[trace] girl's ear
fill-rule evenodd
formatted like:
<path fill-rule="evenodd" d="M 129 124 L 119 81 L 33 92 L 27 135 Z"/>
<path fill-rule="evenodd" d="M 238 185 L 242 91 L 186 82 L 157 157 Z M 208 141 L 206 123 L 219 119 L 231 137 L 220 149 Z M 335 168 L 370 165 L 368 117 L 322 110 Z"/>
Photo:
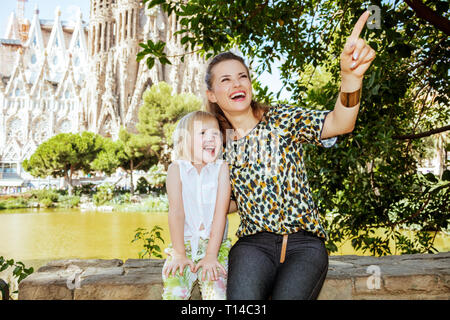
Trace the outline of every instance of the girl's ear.
<path fill-rule="evenodd" d="M 217 103 L 217 99 L 215 95 L 212 91 L 208 90 L 207 89 L 206 93 L 208 100 L 213 103 Z"/>

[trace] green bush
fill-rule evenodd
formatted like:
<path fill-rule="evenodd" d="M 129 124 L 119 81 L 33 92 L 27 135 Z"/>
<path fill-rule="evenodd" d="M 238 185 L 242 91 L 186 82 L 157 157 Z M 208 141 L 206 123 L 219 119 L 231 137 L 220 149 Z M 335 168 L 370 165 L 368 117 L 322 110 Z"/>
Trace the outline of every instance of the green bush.
<path fill-rule="evenodd" d="M 148 175 L 149 191 L 151 192 L 155 192 L 160 195 L 166 193 L 166 189 L 165 187 L 167 174 L 164 170 L 164 167 L 160 164 L 152 166 L 149 170 Z"/>
<path fill-rule="evenodd" d="M 9 198 L 8 200 L 4 201 L 2 206 L 0 206 L 0 209 L 3 205 L 3 209 L 16 209 L 25 208 L 29 207 L 29 203 L 26 199 L 22 198 Z"/>
<path fill-rule="evenodd" d="M 131 202 L 131 193 L 129 192 L 125 192 L 127 193 L 123 193 L 116 196 L 110 201 L 114 204 L 115 204 L 119 205 L 129 203 Z"/>
<path fill-rule="evenodd" d="M 114 197 L 114 186 L 109 183 L 106 183 L 106 184 L 98 186 L 97 188 L 97 192 L 94 194 L 93 199 L 94 204 L 98 206 L 101 205 L 105 204 L 106 202 L 111 201 Z"/>
<path fill-rule="evenodd" d="M 53 203 L 52 199 L 48 198 L 44 198 L 39 201 L 40 205 L 41 206 L 46 208 L 53 207 Z"/>
<path fill-rule="evenodd" d="M 144 177 L 140 177 L 137 182 L 136 191 L 137 192 L 140 194 L 148 194 L 150 190 L 150 185 L 148 181 Z"/>
<path fill-rule="evenodd" d="M 17 278 L 17 282 L 19 283 L 28 276 L 34 272 L 34 271 L 33 267 L 27 268 L 25 266 L 22 262 L 18 261 L 15 262 L 13 259 L 5 260 L 4 256 L 0 256 L 0 272 L 1 272 L 11 267 L 14 267 L 13 274 L 14 277 Z M 18 290 L 12 293 L 17 295 Z M 8 284 L 8 288 L 10 285 L 12 284 Z M 6 298 L 10 299 L 10 296 Z"/>
<path fill-rule="evenodd" d="M 80 202 L 80 197 L 78 196 L 72 196 L 64 195 L 59 197 L 57 206 L 63 208 L 73 208 L 78 206 Z"/>
<path fill-rule="evenodd" d="M 167 195 L 161 195 L 157 197 L 150 196 L 146 199 L 139 203 L 128 204 L 124 204 L 115 206 L 115 211 L 128 212 L 168 212 L 168 200 Z"/>
<path fill-rule="evenodd" d="M 96 185 L 92 183 L 88 183 L 90 184 L 87 184 L 79 186 L 75 186 L 73 189 L 73 194 L 77 196 L 85 195 L 89 195 L 90 196 L 94 194 L 94 188 Z"/>
<path fill-rule="evenodd" d="M 166 195 L 160 195 L 162 196 L 154 197 L 150 197 L 143 202 L 142 205 L 146 210 L 144 211 L 155 211 L 153 212 L 159 211 L 157 212 L 164 211 L 168 211 L 169 204 L 168 203 L 168 199 Z"/>
<path fill-rule="evenodd" d="M 36 199 L 40 202 L 44 199 L 48 199 L 52 201 L 53 202 L 57 202 L 59 197 L 59 193 L 54 189 L 44 189 L 40 190 L 31 190 L 30 192 L 31 194 L 31 198 L 29 199 Z"/>
<path fill-rule="evenodd" d="M 145 228 L 137 228 L 135 232 L 135 238 L 130 242 L 142 241 L 144 249 L 139 252 L 139 258 L 142 259 L 147 255 L 149 259 L 153 256 L 162 259 L 163 257 L 161 253 L 161 249 L 157 243 L 159 240 L 164 244 L 164 240 L 161 236 L 161 231 L 163 230 L 160 226 L 155 225 L 150 232 Z"/>

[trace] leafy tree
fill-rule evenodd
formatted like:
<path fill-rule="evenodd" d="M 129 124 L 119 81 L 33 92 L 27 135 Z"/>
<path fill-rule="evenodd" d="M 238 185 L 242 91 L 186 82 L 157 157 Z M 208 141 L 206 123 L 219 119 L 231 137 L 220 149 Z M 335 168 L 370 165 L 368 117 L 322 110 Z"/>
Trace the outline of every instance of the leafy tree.
<path fill-rule="evenodd" d="M 157 163 L 158 159 L 157 155 L 152 148 L 150 141 L 147 137 L 142 134 L 132 134 L 122 127 L 119 133 L 119 142 L 121 145 L 121 149 L 120 166 L 130 174 L 131 194 L 134 194 L 133 171 L 137 169 L 147 171 L 151 167 Z"/>
<path fill-rule="evenodd" d="M 49 176 L 58 177 L 64 177 L 69 187 L 69 195 L 72 195 L 73 186 L 72 185 L 72 177 L 74 173 L 81 170 L 86 174 L 93 171 L 91 164 L 101 150 L 105 139 L 101 136 L 87 131 L 80 134 L 66 133 L 62 133 L 52 137 L 41 144 L 29 159 L 24 160 L 22 167 L 35 177 L 45 178 Z"/>
<path fill-rule="evenodd" d="M 336 251 L 338 242 L 349 239 L 354 247 L 377 255 L 392 254 L 389 244 L 394 243 L 400 253 L 423 252 L 435 252 L 433 245 L 434 237 L 429 235 L 448 228 L 450 209 L 447 201 L 450 185 L 446 171 L 435 180 L 417 173 L 418 159 L 426 147 L 422 139 L 450 130 L 449 93 L 449 3 L 442 1 L 329 1 L 270 1 L 266 0 L 244 1 L 214 1 L 192 0 L 186 2 L 166 0 L 143 0 L 150 7 L 158 5 L 167 13 L 175 16 L 182 28 L 179 33 L 187 55 L 197 51 L 208 58 L 217 53 L 232 48 L 237 48 L 246 56 L 255 75 L 254 88 L 258 99 L 270 103 L 276 103 L 280 95 L 261 85 L 257 80 L 257 76 L 279 62 L 284 89 L 291 94 L 290 104 L 324 110 L 333 108 L 339 86 L 339 56 L 356 20 L 368 5 L 376 5 L 380 10 L 380 17 L 368 18 L 376 27 L 368 25 L 361 35 L 378 54 L 368 71 L 363 84 L 361 108 L 353 133 L 339 137 L 339 144 L 330 150 L 305 146 L 305 158 L 310 183 L 320 210 L 325 215 L 329 238 L 327 245 L 329 250 Z M 161 64 L 176 58 L 163 55 L 162 43 L 152 47 L 146 43 L 138 59 L 146 58 L 149 66 L 158 59 Z M 400 227 L 415 228 L 418 232 L 413 240 L 405 239 L 399 232 Z M 381 228 L 385 231 L 382 236 L 374 233 Z"/>
<path fill-rule="evenodd" d="M 151 150 L 155 153 L 158 158 L 159 163 L 163 164 L 166 170 L 171 160 L 170 155 L 172 145 L 173 147 L 172 136 L 173 132 L 176 126 L 177 121 L 183 116 L 192 111 L 198 110 L 202 107 L 202 102 L 195 95 L 187 93 L 178 94 L 174 94 L 171 86 L 164 82 L 161 82 L 154 85 L 143 94 L 143 104 L 138 111 L 139 122 L 137 126 L 138 131 L 145 141 L 149 143 Z"/>
<path fill-rule="evenodd" d="M 131 195 L 134 193 L 133 170 L 148 170 L 153 165 L 157 163 L 158 159 L 156 153 L 152 150 L 148 138 L 142 135 L 130 133 L 126 129 L 122 127 L 119 132 L 119 138 L 116 142 L 110 140 L 105 143 L 104 148 L 93 162 L 92 165 L 95 170 L 103 171 L 107 174 L 112 174 L 119 167 L 125 170 L 130 176 Z"/>

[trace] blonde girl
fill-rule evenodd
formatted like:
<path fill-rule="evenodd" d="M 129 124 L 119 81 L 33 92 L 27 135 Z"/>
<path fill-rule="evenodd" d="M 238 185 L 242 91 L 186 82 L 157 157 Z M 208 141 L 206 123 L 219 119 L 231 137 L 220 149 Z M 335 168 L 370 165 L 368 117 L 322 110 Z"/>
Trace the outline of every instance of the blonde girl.
<path fill-rule="evenodd" d="M 226 238 L 227 232 L 227 214 L 229 206 L 231 189 L 229 179 L 229 172 L 227 163 L 218 159 L 222 148 L 222 139 L 217 119 L 210 113 L 202 111 L 197 111 L 188 114 L 181 119 L 174 133 L 174 160 L 169 167 L 166 183 L 169 203 L 169 227 L 172 244 L 165 251 L 168 256 L 163 267 L 162 276 L 164 285 L 163 300 L 184 299 L 189 299 L 194 284 L 198 279 L 203 300 L 222 300 L 226 298 L 226 277 L 228 265 L 228 253 L 231 246 L 231 240 Z"/>

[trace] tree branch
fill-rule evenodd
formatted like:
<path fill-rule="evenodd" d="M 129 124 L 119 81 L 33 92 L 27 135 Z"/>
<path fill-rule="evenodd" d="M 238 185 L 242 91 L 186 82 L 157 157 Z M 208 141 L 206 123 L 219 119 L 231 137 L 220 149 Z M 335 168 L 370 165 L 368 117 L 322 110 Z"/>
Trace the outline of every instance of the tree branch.
<path fill-rule="evenodd" d="M 443 127 L 435 129 L 434 129 L 424 132 L 415 134 L 403 135 L 397 135 L 392 137 L 393 139 L 400 140 L 417 139 L 429 136 L 447 131 L 449 131 L 450 129 L 450 125 L 448 125 Z"/>
<path fill-rule="evenodd" d="M 413 9 L 418 17 L 428 22 L 438 29 L 442 31 L 448 35 L 446 36 L 450 36 L 450 21 L 444 17 L 439 15 L 434 11 L 428 7 L 420 0 L 405 0 L 409 7 Z"/>

